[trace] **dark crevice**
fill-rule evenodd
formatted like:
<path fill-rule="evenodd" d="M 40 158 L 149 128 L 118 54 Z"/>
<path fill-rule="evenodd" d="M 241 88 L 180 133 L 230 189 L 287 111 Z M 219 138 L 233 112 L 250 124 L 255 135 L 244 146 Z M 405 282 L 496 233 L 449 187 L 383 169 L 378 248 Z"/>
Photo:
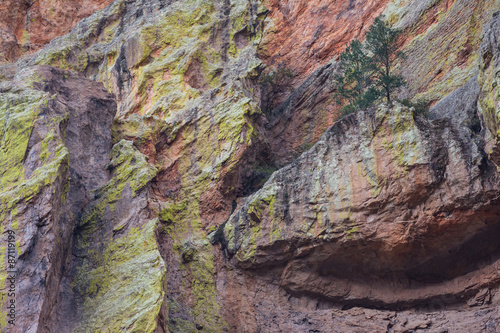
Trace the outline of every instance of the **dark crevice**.
<path fill-rule="evenodd" d="M 449 251 L 433 258 L 418 266 L 407 271 L 406 274 L 410 280 L 414 280 L 423 283 L 429 283 L 434 284 L 443 282 L 469 273 L 491 264 L 500 258 L 500 223 L 496 223 L 480 232 L 475 235 L 458 248 Z"/>

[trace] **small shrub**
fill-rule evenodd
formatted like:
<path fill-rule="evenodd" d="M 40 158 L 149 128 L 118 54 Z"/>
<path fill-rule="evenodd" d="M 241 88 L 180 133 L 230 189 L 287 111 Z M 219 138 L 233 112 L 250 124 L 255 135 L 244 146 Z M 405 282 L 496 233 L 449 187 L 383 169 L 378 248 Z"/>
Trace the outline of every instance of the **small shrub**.
<path fill-rule="evenodd" d="M 261 106 L 262 110 L 265 114 L 270 115 L 275 105 L 277 98 L 280 94 L 290 92 L 292 88 L 291 84 L 295 76 L 290 68 L 280 65 L 277 69 L 267 73 L 262 74 L 260 77 L 259 82 L 261 86 L 262 95 L 261 100 Z"/>

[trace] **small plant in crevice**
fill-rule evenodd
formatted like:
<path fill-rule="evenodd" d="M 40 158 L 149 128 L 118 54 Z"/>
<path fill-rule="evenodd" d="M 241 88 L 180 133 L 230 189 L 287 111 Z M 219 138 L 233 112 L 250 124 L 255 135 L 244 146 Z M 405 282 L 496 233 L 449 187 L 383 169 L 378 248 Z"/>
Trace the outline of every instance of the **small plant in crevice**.
<path fill-rule="evenodd" d="M 308 143 L 303 143 L 303 144 L 299 146 L 298 151 L 301 153 L 309 150 L 314 146 L 315 142 L 306 142 Z"/>
<path fill-rule="evenodd" d="M 261 110 L 267 115 L 272 115 L 272 111 L 276 106 L 276 102 L 279 98 L 280 95 L 290 93 L 293 91 L 292 82 L 295 76 L 292 70 L 283 65 L 279 65 L 278 68 L 266 73 L 261 74 L 259 81 L 261 88 Z"/>
<path fill-rule="evenodd" d="M 238 193 L 238 196 L 243 197 L 247 196 L 255 192 L 261 188 L 271 176 L 278 168 L 272 165 L 262 164 L 251 169 L 244 175 L 242 180 L 241 189 Z"/>
<path fill-rule="evenodd" d="M 482 126 L 480 118 L 476 115 L 471 119 L 468 127 L 475 133 L 480 133 L 482 129 Z"/>

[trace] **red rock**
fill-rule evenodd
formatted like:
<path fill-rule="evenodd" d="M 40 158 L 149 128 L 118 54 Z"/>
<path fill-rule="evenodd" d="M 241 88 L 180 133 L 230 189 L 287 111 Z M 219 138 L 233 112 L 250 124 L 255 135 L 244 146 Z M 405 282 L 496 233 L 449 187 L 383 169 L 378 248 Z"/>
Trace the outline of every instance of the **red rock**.
<path fill-rule="evenodd" d="M 69 0 L 56 1 L 48 0 L 5 0 L 0 3 L 0 53 L 0 63 L 6 61 L 15 61 L 19 56 L 31 53 L 36 51 L 48 44 L 54 38 L 68 33 L 77 22 L 110 4 L 114 0 L 85 0 L 81 1 Z"/>

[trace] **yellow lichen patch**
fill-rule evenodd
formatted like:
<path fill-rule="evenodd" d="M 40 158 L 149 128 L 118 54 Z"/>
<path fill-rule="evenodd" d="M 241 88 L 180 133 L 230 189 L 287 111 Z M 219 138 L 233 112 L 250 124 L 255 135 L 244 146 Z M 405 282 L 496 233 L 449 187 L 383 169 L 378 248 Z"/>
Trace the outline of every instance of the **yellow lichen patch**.
<path fill-rule="evenodd" d="M 15 186 L 24 180 L 24 174 L 23 161 L 34 124 L 40 106 L 46 101 L 43 93 L 32 90 L 26 90 L 21 93 L 0 93 L 0 191 L 7 190 Z"/>
<path fill-rule="evenodd" d="M 427 1 L 425 6 L 417 6 L 412 1 L 398 0 L 389 3 L 383 14 L 398 28 L 404 28 L 406 44 L 403 49 L 406 55 L 405 59 L 401 60 L 398 68 L 408 80 L 410 95 L 432 101 L 436 101 L 459 88 L 477 73 L 478 58 L 477 51 L 481 42 L 481 32 L 494 13 L 500 9 L 500 4 L 497 0 L 477 1 Z"/>
<path fill-rule="evenodd" d="M 99 223 L 103 216 L 106 209 L 114 210 L 115 204 L 122 198 L 122 194 L 125 189 L 130 189 L 133 197 L 140 190 L 150 182 L 157 172 L 156 168 L 147 163 L 145 156 L 136 149 L 131 141 L 122 140 L 113 147 L 111 154 L 111 160 L 108 167 L 113 169 L 113 177 L 102 187 L 96 191 L 97 195 L 99 199 L 90 204 L 86 209 L 79 223 L 79 228 L 85 231 L 77 239 L 76 246 L 79 248 L 85 248 L 88 244 L 89 237 L 102 226 Z"/>
<path fill-rule="evenodd" d="M 408 166 L 423 162 L 422 157 L 425 155 L 422 153 L 423 147 L 419 132 L 415 124 L 412 111 L 398 104 L 389 110 L 381 110 L 386 113 L 387 123 L 386 132 L 380 131 L 377 133 L 378 141 L 381 142 L 383 147 L 392 154 L 395 164 L 399 168 L 395 171 L 397 176 L 403 176 L 407 174 Z"/>
<path fill-rule="evenodd" d="M 84 299 L 83 311 L 84 311 L 83 321 L 79 323 L 73 332 L 122 332 L 152 333 L 157 331 L 158 316 L 164 299 L 164 289 L 166 269 L 165 264 L 160 255 L 156 241 L 155 235 L 158 219 L 153 219 L 140 228 L 132 228 L 127 235 L 117 239 L 109 240 L 102 252 L 91 252 L 80 267 L 74 281 L 74 287 Z"/>
<path fill-rule="evenodd" d="M 44 120 L 38 117 L 40 110 L 51 99 L 50 94 L 23 87 L 4 91 L 0 96 L 0 232 L 3 238 L 5 229 L 16 231 L 18 239 L 15 243 L 17 255 L 21 256 L 26 249 L 22 247 L 23 243 L 19 239 L 24 236 L 20 223 L 18 208 L 19 203 L 28 203 L 39 195 L 42 190 L 66 179 L 69 162 L 69 154 L 60 136 L 54 131 L 50 132 L 39 145 L 39 150 L 28 151 L 28 145 L 34 128 L 39 121 L 42 128 Z M 6 247 L 1 247 L 0 252 L 0 292 L 4 292 L 4 284 L 6 276 L 5 253 Z M 50 120 L 57 129 L 63 119 L 56 117 Z M 0 321 L 0 328 L 4 328 L 7 324 L 3 312 Z M 27 86 L 36 79 L 36 74 L 32 76 L 24 82 Z M 31 163 L 32 170 L 27 174 L 24 165 L 26 163 Z M 0 302 L 0 307 L 2 307 L 6 298 L 5 296 Z M 30 161 L 25 160 L 30 155 Z"/>
<path fill-rule="evenodd" d="M 175 242 L 174 249 L 177 251 L 180 258 L 184 257 L 181 244 L 189 243 L 192 251 L 187 263 L 181 264 L 180 268 L 188 274 L 192 279 L 183 281 L 185 293 L 192 296 L 193 302 L 191 311 L 196 323 L 202 326 L 204 331 L 212 333 L 223 332 L 226 325 L 220 313 L 220 307 L 217 297 L 215 278 L 214 258 L 212 253 L 213 249 L 202 228 L 202 224 L 200 220 L 198 202 L 194 200 L 181 201 L 166 203 L 159 213 L 160 221 L 166 224 L 160 228 L 165 233 Z"/>

